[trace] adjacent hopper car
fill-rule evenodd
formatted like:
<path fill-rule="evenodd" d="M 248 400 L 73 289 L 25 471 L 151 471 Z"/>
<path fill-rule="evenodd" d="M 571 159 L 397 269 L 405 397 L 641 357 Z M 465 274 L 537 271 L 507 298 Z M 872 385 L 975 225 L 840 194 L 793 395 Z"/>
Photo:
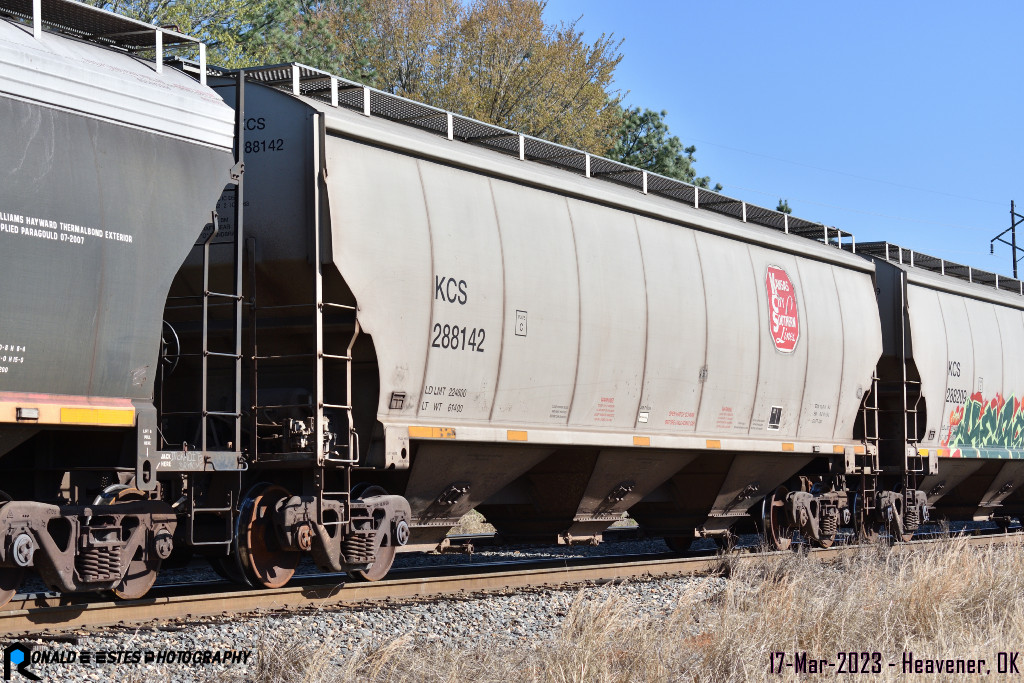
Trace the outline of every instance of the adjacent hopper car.
<path fill-rule="evenodd" d="M 201 553 L 226 577 L 258 588 L 284 585 L 307 553 L 321 568 L 372 581 L 386 576 L 397 552 L 439 548 L 462 515 L 476 508 L 508 539 L 590 544 L 625 513 L 678 549 L 703 536 L 729 547 L 738 532 L 756 527 L 771 547 L 787 548 L 797 532 L 814 545 L 830 546 L 842 527 L 866 537 L 908 538 L 931 518 L 1008 521 L 1024 512 L 1017 484 L 1022 478 L 1024 291 L 1020 283 L 881 243 L 856 245 L 847 233 L 380 92 L 295 64 L 231 71 L 212 69 L 188 37 L 64 0 L 0 0 L 0 471 L 0 601 L 8 600 L 31 570 L 58 592 L 109 590 L 126 599 L 145 595 L 162 565 Z M 163 59 L 182 45 L 200 61 Z"/>

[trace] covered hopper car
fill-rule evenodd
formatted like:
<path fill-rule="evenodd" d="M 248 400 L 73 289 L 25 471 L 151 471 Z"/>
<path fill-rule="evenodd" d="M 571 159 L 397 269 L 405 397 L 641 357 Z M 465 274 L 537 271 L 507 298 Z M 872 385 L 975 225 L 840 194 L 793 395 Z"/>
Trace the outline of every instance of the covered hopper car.
<path fill-rule="evenodd" d="M 29 569 L 58 591 L 112 590 L 125 599 L 145 594 L 163 563 L 202 553 L 222 575 L 259 588 L 286 584 L 305 553 L 322 568 L 373 581 L 386 575 L 398 551 L 433 550 L 465 513 L 479 509 L 506 539 L 590 544 L 625 513 L 676 549 L 707 536 L 728 547 L 741 529 L 757 527 L 771 547 L 787 548 L 797 531 L 811 543 L 829 547 L 844 526 L 866 537 L 908 538 L 931 516 L 1006 521 L 1024 511 L 1019 491 L 1024 364 L 1014 352 L 1024 337 L 1022 285 L 885 244 L 855 245 L 850 235 L 621 164 L 422 105 L 295 64 L 231 71 L 211 68 L 185 36 L 63 0 L 0 0 L 0 403 L 0 599 L 9 599 Z M 197 51 L 201 60 L 163 61 L 179 45 Z"/>

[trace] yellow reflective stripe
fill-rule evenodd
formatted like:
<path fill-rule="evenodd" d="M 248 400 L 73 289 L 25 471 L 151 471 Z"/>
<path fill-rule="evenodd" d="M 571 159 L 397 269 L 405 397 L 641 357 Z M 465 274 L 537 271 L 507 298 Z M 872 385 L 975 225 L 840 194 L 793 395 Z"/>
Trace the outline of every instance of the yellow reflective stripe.
<path fill-rule="evenodd" d="M 721 449 L 721 444 L 720 440 L 706 440 L 706 447 L 710 449 Z"/>
<path fill-rule="evenodd" d="M 527 431 L 507 430 L 507 441 L 515 441 L 524 442 L 528 440 L 528 435 Z"/>
<path fill-rule="evenodd" d="M 450 427 L 435 427 L 409 426 L 408 430 L 410 438 L 439 438 L 452 439 L 456 438 L 456 433 L 454 428 Z"/>
<path fill-rule="evenodd" d="M 795 451 L 795 444 L 793 443 L 782 443 L 782 451 L 787 452 L 791 452 Z"/>
<path fill-rule="evenodd" d="M 634 446 L 650 446 L 650 437 L 642 436 L 633 436 L 633 442 Z"/>
<path fill-rule="evenodd" d="M 845 447 L 841 445 L 834 445 L 833 448 L 833 453 L 836 454 L 844 454 L 845 452 Z"/>
<path fill-rule="evenodd" d="M 135 422 L 135 410 L 129 409 L 61 407 L 60 412 L 60 422 L 68 424 L 101 425 L 124 426 L 133 426 Z"/>

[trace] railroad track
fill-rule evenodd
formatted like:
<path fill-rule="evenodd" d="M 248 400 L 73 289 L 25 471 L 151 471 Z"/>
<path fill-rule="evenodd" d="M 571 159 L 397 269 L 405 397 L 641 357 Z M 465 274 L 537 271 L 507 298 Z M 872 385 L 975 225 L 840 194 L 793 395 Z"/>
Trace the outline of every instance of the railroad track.
<path fill-rule="evenodd" d="M 144 599 L 131 601 L 91 600 L 82 596 L 57 597 L 47 594 L 15 597 L 0 614 L 0 632 L 9 636 L 44 634 L 49 635 L 82 629 L 285 610 L 328 608 L 363 602 L 410 599 L 526 587 L 564 585 L 587 582 L 608 582 L 633 578 L 701 574 L 721 569 L 724 556 L 714 553 L 693 553 L 683 556 L 666 554 L 614 557 L 530 560 L 394 570 L 391 579 L 374 583 L 351 582 L 343 575 L 314 575 L 296 578 L 291 586 L 270 590 L 237 590 L 236 586 L 220 582 L 172 585 L 156 588 Z M 1024 543 L 1024 532 L 969 535 L 966 541 L 973 545 Z M 841 545 L 826 549 L 810 549 L 808 556 L 817 560 L 832 560 L 862 550 L 858 545 Z M 768 553 L 751 552 L 749 547 L 732 554 L 733 561 L 747 561 L 767 555 L 783 555 L 792 551 Z M 895 545 L 893 553 L 945 540 L 939 537 Z"/>

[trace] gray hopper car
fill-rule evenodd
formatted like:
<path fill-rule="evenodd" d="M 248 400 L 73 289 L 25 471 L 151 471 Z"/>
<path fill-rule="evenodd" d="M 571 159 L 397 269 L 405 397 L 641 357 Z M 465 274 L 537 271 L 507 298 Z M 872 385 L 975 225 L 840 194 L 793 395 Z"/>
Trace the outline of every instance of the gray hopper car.
<path fill-rule="evenodd" d="M 145 594 L 161 566 L 200 552 L 227 578 L 264 588 L 286 584 L 305 552 L 321 567 L 370 581 L 385 577 L 397 552 L 443 547 L 449 529 L 476 508 L 508 539 L 590 544 L 625 513 L 678 549 L 703 536 L 729 546 L 738 530 L 755 526 L 775 549 L 788 547 L 798 530 L 813 545 L 831 546 L 840 528 L 906 539 L 934 513 L 954 519 L 1008 519 L 1022 513 L 1024 363 L 1014 353 L 1024 335 L 1022 285 L 968 270 L 962 283 L 959 267 L 883 244 L 854 246 L 849 235 L 645 172 L 379 92 L 297 64 L 222 72 L 184 59 L 173 68 L 158 58 L 189 38 L 63 0 L 42 0 L 40 16 L 26 0 L 0 0 L 0 145 L 0 339 L 0 466 L 6 482 L 0 517 L 0 601 L 11 596 L 28 569 L 62 592 L 111 589 L 124 598 Z"/>
<path fill-rule="evenodd" d="M 463 514 L 478 507 L 505 537 L 590 542 L 627 510 L 646 527 L 669 536 L 723 535 L 773 490 L 823 454 L 846 465 L 869 453 L 854 433 L 862 398 L 869 390 L 882 344 L 869 262 L 841 250 L 751 226 L 703 211 L 389 122 L 262 85 L 255 78 L 245 89 L 245 234 L 251 245 L 256 311 L 321 300 L 355 308 L 355 316 L 323 315 L 321 338 L 311 312 L 257 314 L 252 333 L 259 352 L 296 358 L 260 370 L 255 406 L 298 397 L 315 406 L 317 392 L 346 386 L 346 363 L 302 363 L 299 352 L 334 346 L 340 356 L 354 338 L 351 393 L 325 402 L 352 407 L 362 479 L 406 497 L 412 512 L 410 547 L 435 547 Z M 268 462 L 286 439 L 282 425 L 310 414 L 274 415 L 260 418 L 280 440 L 262 439 L 258 460 Z M 200 269 L 197 258 L 188 290 L 189 267 L 180 274 L 183 295 L 196 292 Z M 348 424 L 345 415 L 326 409 L 330 425 Z"/>

